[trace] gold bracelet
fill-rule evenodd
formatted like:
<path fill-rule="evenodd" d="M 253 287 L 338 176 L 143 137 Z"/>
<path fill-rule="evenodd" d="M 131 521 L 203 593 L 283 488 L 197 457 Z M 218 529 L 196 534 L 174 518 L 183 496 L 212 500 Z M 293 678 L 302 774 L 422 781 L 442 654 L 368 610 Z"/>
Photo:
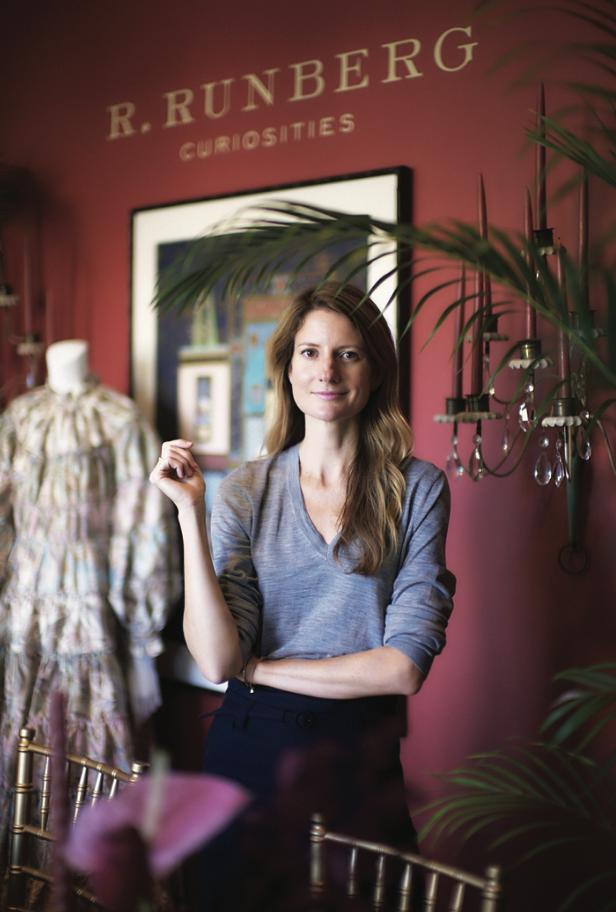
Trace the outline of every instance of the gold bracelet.
<path fill-rule="evenodd" d="M 242 677 L 243 675 L 243 681 L 245 685 L 248 689 L 250 694 L 253 694 L 255 691 L 255 687 L 253 683 L 248 681 L 246 674 L 247 665 L 248 659 L 243 668 Z"/>

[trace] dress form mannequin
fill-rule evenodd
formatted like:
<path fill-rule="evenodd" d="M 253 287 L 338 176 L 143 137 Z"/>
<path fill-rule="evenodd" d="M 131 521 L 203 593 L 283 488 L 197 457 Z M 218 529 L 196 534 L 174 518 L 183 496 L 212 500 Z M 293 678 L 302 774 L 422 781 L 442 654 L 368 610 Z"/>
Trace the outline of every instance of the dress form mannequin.
<path fill-rule="evenodd" d="M 50 389 L 61 395 L 79 393 L 89 375 L 89 350 L 87 341 L 79 339 L 71 339 L 51 344 L 46 350 L 47 380 Z M 127 685 L 135 718 L 140 723 L 149 717 L 161 703 L 160 690 L 154 660 L 148 656 L 130 656 L 127 672 Z"/>
<path fill-rule="evenodd" d="M 3 866 L 19 732 L 25 726 L 36 728 L 38 741 L 49 742 L 49 698 L 56 688 L 66 694 L 67 749 L 128 770 L 135 753 L 135 737 L 142 746 L 150 734 L 140 727 L 161 702 L 154 658 L 162 651 L 161 629 L 181 590 L 174 517 L 159 491 L 154 499 L 148 473 L 160 452 L 160 440 L 130 398 L 100 383 L 90 372 L 87 340 L 72 339 L 50 344 L 46 354 L 48 382 L 13 400 L 0 416 L 0 870 Z"/>
<path fill-rule="evenodd" d="M 85 380 L 89 374 L 88 349 L 88 343 L 84 340 L 74 339 L 54 343 L 47 348 L 46 355 L 46 360 L 48 376 L 48 384 L 52 390 L 60 394 L 74 392 Z"/>

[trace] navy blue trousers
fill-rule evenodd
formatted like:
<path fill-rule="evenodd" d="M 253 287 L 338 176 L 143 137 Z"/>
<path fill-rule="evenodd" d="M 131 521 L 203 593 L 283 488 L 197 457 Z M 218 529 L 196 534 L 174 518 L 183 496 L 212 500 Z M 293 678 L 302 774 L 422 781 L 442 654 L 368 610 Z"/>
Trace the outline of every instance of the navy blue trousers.
<path fill-rule="evenodd" d="M 202 911 L 219 912 L 232 908 L 244 910 L 276 909 L 277 897 L 289 908 L 302 904 L 290 894 L 307 886 L 306 859 L 310 815 L 315 812 L 325 813 L 334 828 L 362 837 L 394 843 L 413 851 L 417 848 L 415 831 L 409 815 L 399 752 L 400 719 L 397 696 L 383 696 L 344 700 L 315 698 L 258 686 L 253 694 L 239 680 L 233 680 L 214 718 L 206 740 L 204 771 L 233 779 L 248 788 L 256 798 L 250 809 L 201 853 Z"/>

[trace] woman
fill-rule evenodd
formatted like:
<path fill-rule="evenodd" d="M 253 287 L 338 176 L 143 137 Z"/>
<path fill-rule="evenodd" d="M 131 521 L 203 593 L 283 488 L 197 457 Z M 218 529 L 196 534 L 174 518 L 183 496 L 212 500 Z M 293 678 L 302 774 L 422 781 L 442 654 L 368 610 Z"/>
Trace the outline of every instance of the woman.
<path fill-rule="evenodd" d="M 396 717 L 396 695 L 417 693 L 445 639 L 444 632 L 452 605 L 454 578 L 445 568 L 445 541 L 449 511 L 449 491 L 442 471 L 411 457 L 411 431 L 398 406 L 396 353 L 391 333 L 378 308 L 355 287 L 331 283 L 299 294 L 284 313 L 269 345 L 270 372 L 276 389 L 277 415 L 265 442 L 268 456 L 237 468 L 219 485 L 212 516 L 213 559 L 206 538 L 203 478 L 184 439 L 166 443 L 150 479 L 176 503 L 185 547 L 185 637 L 202 673 L 211 680 L 231 682 L 208 735 L 204 769 L 237 779 L 263 798 L 275 791 L 277 766 L 286 749 L 305 748 L 323 738 L 361 746 L 369 729 Z M 398 781 L 401 804 L 404 794 L 397 744 L 387 764 L 386 777 Z"/>

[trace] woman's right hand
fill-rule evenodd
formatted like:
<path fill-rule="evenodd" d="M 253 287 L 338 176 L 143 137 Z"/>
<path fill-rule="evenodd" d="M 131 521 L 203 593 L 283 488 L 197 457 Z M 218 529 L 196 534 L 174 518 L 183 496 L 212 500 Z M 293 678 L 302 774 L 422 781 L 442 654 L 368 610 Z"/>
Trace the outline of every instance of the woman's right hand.
<path fill-rule="evenodd" d="M 174 502 L 179 511 L 185 508 L 191 509 L 196 507 L 205 509 L 205 482 L 201 472 L 190 451 L 193 442 L 182 439 L 163 442 L 161 456 L 149 477 L 150 482 L 156 486 Z"/>

